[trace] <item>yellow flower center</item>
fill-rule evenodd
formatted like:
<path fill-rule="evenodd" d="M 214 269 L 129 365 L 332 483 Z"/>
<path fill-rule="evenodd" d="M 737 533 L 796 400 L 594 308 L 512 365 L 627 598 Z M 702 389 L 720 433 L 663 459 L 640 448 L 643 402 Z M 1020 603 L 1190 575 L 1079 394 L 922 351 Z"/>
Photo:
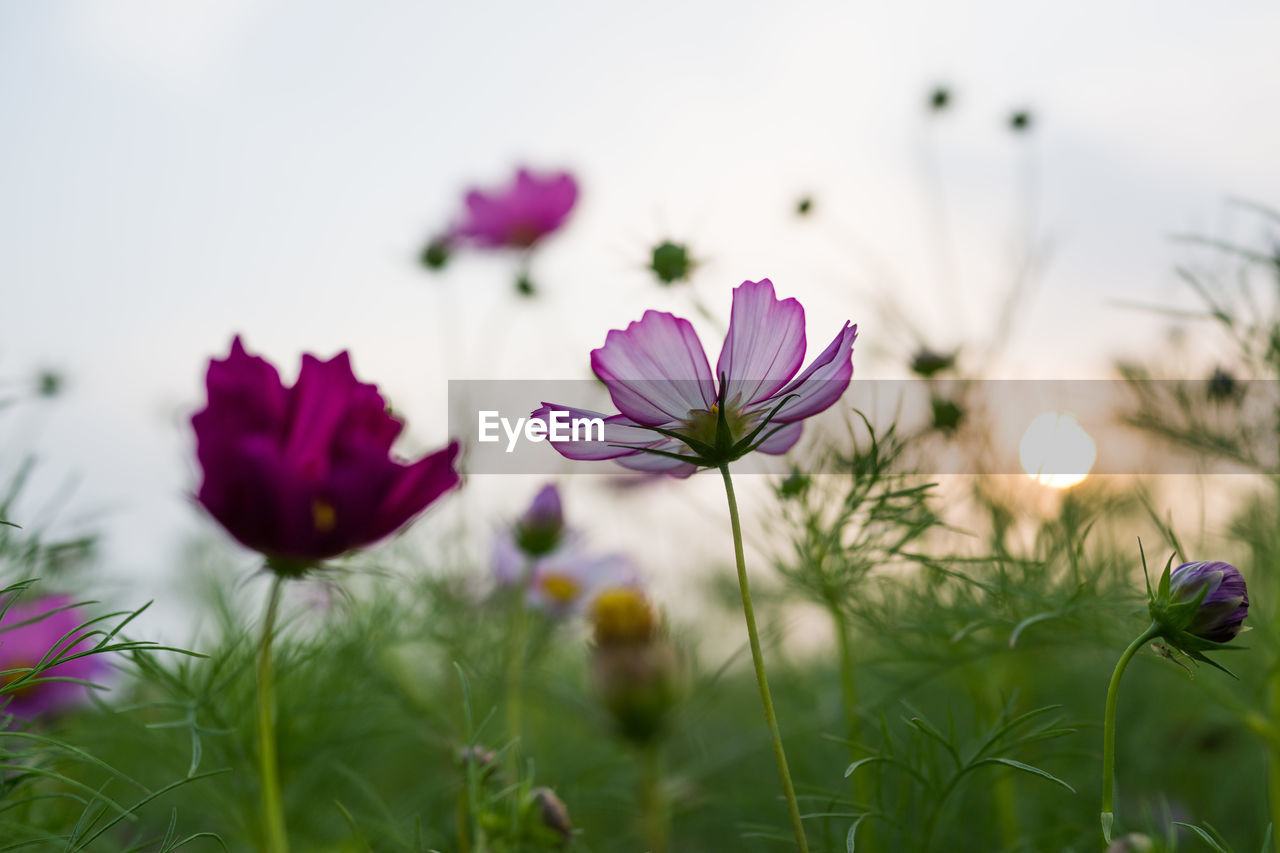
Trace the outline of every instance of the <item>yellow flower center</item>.
<path fill-rule="evenodd" d="M 317 532 L 326 534 L 334 530 L 336 526 L 336 510 L 330 503 L 317 499 L 312 504 L 313 523 Z"/>
<path fill-rule="evenodd" d="M 601 645 L 647 642 L 653 638 L 657 625 L 657 618 L 652 606 L 640 591 L 632 588 L 622 587 L 606 590 L 597 596 L 592 608 L 592 618 L 594 623 L 596 641 Z"/>
<path fill-rule="evenodd" d="M 581 585 L 578 580 L 565 574 L 557 573 L 552 573 L 543 576 L 540 580 L 540 585 L 544 593 L 557 604 L 566 605 L 572 603 L 578 596 L 581 590 Z"/>
<path fill-rule="evenodd" d="M 27 675 L 30 670 L 34 668 L 34 664 L 27 664 L 21 661 L 16 661 L 4 664 L 0 664 L 0 668 L 11 671 L 0 674 L 0 688 L 6 687 L 21 678 Z M 38 688 L 40 684 L 29 682 L 16 689 L 6 690 L 0 697 L 12 697 L 17 698 Z"/>

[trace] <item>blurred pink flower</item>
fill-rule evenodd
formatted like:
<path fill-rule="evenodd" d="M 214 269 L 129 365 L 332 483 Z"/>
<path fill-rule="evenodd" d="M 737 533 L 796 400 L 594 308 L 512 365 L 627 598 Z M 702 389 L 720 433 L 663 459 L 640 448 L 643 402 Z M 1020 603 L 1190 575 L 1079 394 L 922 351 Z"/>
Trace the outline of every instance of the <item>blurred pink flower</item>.
<path fill-rule="evenodd" d="M 562 226 L 574 207 L 578 196 L 578 184 L 568 172 L 536 174 L 526 169 L 519 169 L 512 185 L 493 191 L 473 189 L 466 194 L 464 216 L 449 232 L 449 241 L 466 243 L 485 248 L 508 248 L 529 249 Z"/>
<path fill-rule="evenodd" d="M 549 484 L 539 491 L 528 508 L 514 524 L 498 532 L 494 541 L 493 564 L 495 578 L 501 587 L 526 586 L 526 603 L 556 617 L 585 610 L 601 590 L 611 587 L 638 585 L 639 577 L 634 565 L 625 557 L 617 554 L 597 555 L 585 549 L 578 533 L 565 525 L 562 502 L 557 486 Z"/>
<path fill-rule="evenodd" d="M 94 641 L 78 630 L 84 621 L 68 595 L 49 595 L 26 601 L 14 601 L 0 618 L 0 704 L 4 713 L 26 720 L 53 715 L 85 702 L 90 688 L 81 682 L 91 682 L 106 670 L 107 665 L 99 654 L 75 658 L 45 669 L 25 683 L 12 687 L 15 681 L 26 676 L 26 671 L 46 661 L 86 651 L 94 647 Z"/>

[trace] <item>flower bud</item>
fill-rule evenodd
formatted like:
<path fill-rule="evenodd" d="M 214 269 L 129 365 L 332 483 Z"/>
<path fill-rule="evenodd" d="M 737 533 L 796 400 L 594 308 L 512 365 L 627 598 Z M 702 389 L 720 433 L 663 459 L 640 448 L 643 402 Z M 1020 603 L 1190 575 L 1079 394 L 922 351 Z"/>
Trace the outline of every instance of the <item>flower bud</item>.
<path fill-rule="evenodd" d="M 656 613 L 641 591 L 634 588 L 620 587 L 603 591 L 595 599 L 591 613 L 596 643 L 601 646 L 610 646 L 647 643 L 654 639 L 658 624 Z"/>
<path fill-rule="evenodd" d="M 1195 659 L 1212 663 L 1199 652 L 1215 649 L 1232 640 L 1242 631 L 1249 605 L 1246 585 L 1242 575 L 1233 565 L 1218 561 L 1200 561 L 1182 564 L 1171 570 L 1167 565 L 1156 590 L 1149 598 L 1149 612 L 1162 637 L 1171 645 Z"/>
<path fill-rule="evenodd" d="M 957 352 L 941 353 L 926 347 L 922 347 L 913 355 L 910 367 L 913 373 L 924 378 L 931 378 L 936 374 L 954 368 L 957 356 Z"/>
<path fill-rule="evenodd" d="M 530 794 L 530 800 L 535 807 L 543 825 L 555 833 L 566 843 L 571 839 L 573 831 L 572 824 L 568 810 L 564 802 L 548 787 L 537 787 Z"/>
<path fill-rule="evenodd" d="M 600 593 L 593 604 L 592 617 L 596 645 L 592 653 L 592 676 L 595 690 L 617 725 L 620 735 L 639 743 L 649 742 L 660 733 L 679 694 L 679 662 L 674 648 L 661 634 L 658 616 L 642 592 L 633 588 L 615 588 Z"/>
<path fill-rule="evenodd" d="M 438 271 L 444 268 L 449 261 L 451 247 L 447 238 L 434 238 L 421 252 L 420 261 L 423 266 L 432 271 Z"/>
<path fill-rule="evenodd" d="M 1201 561 L 1182 564 L 1171 572 L 1169 582 L 1170 601 L 1173 607 L 1189 604 L 1196 605 L 1179 612 L 1180 628 L 1191 635 L 1217 643 L 1230 642 L 1240 631 L 1248 610 L 1248 599 L 1246 585 L 1241 573 L 1233 566 L 1224 562 Z"/>
<path fill-rule="evenodd" d="M 690 255 L 688 246 L 667 240 L 652 248 L 649 268 L 665 287 L 688 278 L 696 265 Z"/>
<path fill-rule="evenodd" d="M 556 485 L 547 485 L 538 492 L 530 506 L 516 524 L 515 536 L 518 547 L 527 555 L 536 557 L 543 556 L 553 551 L 559 545 L 564 529 L 564 517 L 561 499 Z"/>
<path fill-rule="evenodd" d="M 1130 833 L 1113 841 L 1106 849 L 1105 853 L 1149 853 L 1156 849 L 1151 839 L 1146 835 L 1138 833 Z"/>
<path fill-rule="evenodd" d="M 658 639 L 649 643 L 598 647 L 593 650 L 592 673 L 595 689 L 623 737 L 638 743 L 648 743 L 665 728 L 668 714 L 679 696 L 679 666 L 675 650 L 668 641 Z"/>
<path fill-rule="evenodd" d="M 465 747 L 459 751 L 458 758 L 464 769 L 470 764 L 475 763 L 480 779 L 486 779 L 492 775 L 497 768 L 497 756 L 495 752 L 478 744 L 471 746 Z"/>

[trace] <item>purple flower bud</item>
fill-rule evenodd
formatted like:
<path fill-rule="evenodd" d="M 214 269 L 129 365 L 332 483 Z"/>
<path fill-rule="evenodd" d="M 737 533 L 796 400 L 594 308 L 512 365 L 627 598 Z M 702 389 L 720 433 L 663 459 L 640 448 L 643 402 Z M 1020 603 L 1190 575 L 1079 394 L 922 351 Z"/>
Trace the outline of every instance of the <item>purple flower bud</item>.
<path fill-rule="evenodd" d="M 203 476 L 198 501 L 241 543 L 265 555 L 275 570 L 294 575 L 342 553 L 369 545 L 391 535 L 460 481 L 453 466 L 459 450 L 456 442 L 412 464 L 400 463 L 390 452 L 403 424 L 389 414 L 376 386 L 356 380 L 346 351 L 326 362 L 305 354 L 297 383 L 285 388 L 274 366 L 265 360 L 247 353 L 237 336 L 226 359 L 210 361 L 207 376 L 208 405 L 192 418 Z"/>
<path fill-rule="evenodd" d="M 516 543 L 525 554 L 536 557 L 545 555 L 556 549 L 560 542 L 564 529 L 564 517 L 560 495 L 556 486 L 548 484 L 540 490 L 529 507 L 516 524 Z"/>
<path fill-rule="evenodd" d="M 1218 643 L 1228 642 L 1238 635 L 1248 611 L 1249 602 L 1244 578 L 1234 566 L 1221 561 L 1202 561 L 1181 564 L 1173 570 L 1169 578 L 1170 603 L 1175 605 L 1193 602 L 1199 597 L 1199 605 L 1179 629 L 1198 638 Z"/>
<path fill-rule="evenodd" d="M 572 824 L 568 810 L 563 801 L 549 787 L 538 787 L 531 792 L 530 797 L 537 810 L 543 825 L 550 830 L 564 842 L 568 842 L 572 838 L 573 830 Z"/>

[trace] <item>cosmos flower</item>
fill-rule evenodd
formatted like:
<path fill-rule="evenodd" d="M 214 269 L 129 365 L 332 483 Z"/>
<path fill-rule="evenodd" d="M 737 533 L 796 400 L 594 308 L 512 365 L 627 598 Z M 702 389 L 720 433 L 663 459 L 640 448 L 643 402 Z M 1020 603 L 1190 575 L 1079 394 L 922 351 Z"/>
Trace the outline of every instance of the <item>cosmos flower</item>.
<path fill-rule="evenodd" d="M 592 555 L 580 547 L 571 547 L 549 555 L 536 561 L 529 576 L 526 601 L 532 606 L 556 617 L 582 612 L 589 608 L 601 591 L 612 588 L 639 585 L 639 575 L 633 563 L 627 557 L 617 554 Z"/>
<path fill-rule="evenodd" d="M 26 720 L 54 715 L 86 701 L 89 688 L 83 682 L 91 682 L 105 671 L 106 665 L 100 655 L 90 655 L 69 660 L 45 669 L 25 682 L 9 687 L 29 674 L 25 672 L 45 661 L 90 650 L 95 642 L 78 630 L 85 620 L 75 610 L 73 599 L 64 595 L 49 595 L 29 600 L 13 601 L 0 619 L 0 705 L 4 705 L 2 713 Z"/>
<path fill-rule="evenodd" d="M 681 671 L 676 650 L 667 637 L 657 613 L 642 591 L 635 588 L 614 588 L 600 592 L 590 611 L 594 640 L 591 657 L 593 687 L 614 720 L 620 735 L 641 744 L 649 742 L 662 731 L 680 692 Z"/>
<path fill-rule="evenodd" d="M 690 322 L 667 313 L 650 310 L 624 330 L 610 331 L 603 347 L 590 353 L 594 374 L 604 382 L 619 413 L 613 416 L 544 402 L 532 417 L 549 422 L 551 411 L 566 412 L 570 418 L 603 418 L 604 440 L 555 441 L 551 445 L 566 458 L 584 460 L 614 459 L 628 468 L 687 476 L 699 467 L 724 465 L 754 450 L 772 454 L 783 454 L 799 440 L 803 421 L 833 405 L 845 391 L 853 373 L 851 353 L 858 327 L 847 322 L 827 347 L 801 372 L 806 349 L 804 308 L 793 298 L 778 300 L 771 281 L 745 282 L 734 290 L 729 329 L 713 376 L 706 354 Z"/>
<path fill-rule="evenodd" d="M 404 425 L 389 413 L 376 387 L 356 380 L 346 351 L 326 362 L 305 354 L 297 382 L 287 389 L 270 362 L 247 353 L 237 336 L 226 359 L 210 361 L 207 376 L 208 405 L 193 417 L 198 459 L 205 475 L 197 499 L 238 542 L 265 555 L 273 569 L 282 574 L 300 574 L 322 561 L 374 543 L 395 532 L 460 481 L 454 465 L 459 449 L 456 442 L 409 465 L 392 457 L 391 446 Z"/>
<path fill-rule="evenodd" d="M 580 535 L 566 525 L 560 493 L 555 485 L 549 484 L 540 489 L 528 508 L 515 523 L 500 531 L 495 538 L 493 560 L 495 579 L 503 587 L 526 586 L 526 603 L 555 617 L 583 611 L 590 606 L 597 592 L 608 587 L 638 584 L 638 572 L 627 558 L 614 554 L 595 554 L 586 548 Z"/>
<path fill-rule="evenodd" d="M 567 172 L 539 174 L 521 168 L 510 186 L 491 191 L 472 189 L 465 197 L 466 209 L 463 218 L 449 230 L 448 241 L 452 243 L 465 243 L 479 247 L 529 249 L 562 226 L 574 208 L 579 193 L 576 179 Z"/>

